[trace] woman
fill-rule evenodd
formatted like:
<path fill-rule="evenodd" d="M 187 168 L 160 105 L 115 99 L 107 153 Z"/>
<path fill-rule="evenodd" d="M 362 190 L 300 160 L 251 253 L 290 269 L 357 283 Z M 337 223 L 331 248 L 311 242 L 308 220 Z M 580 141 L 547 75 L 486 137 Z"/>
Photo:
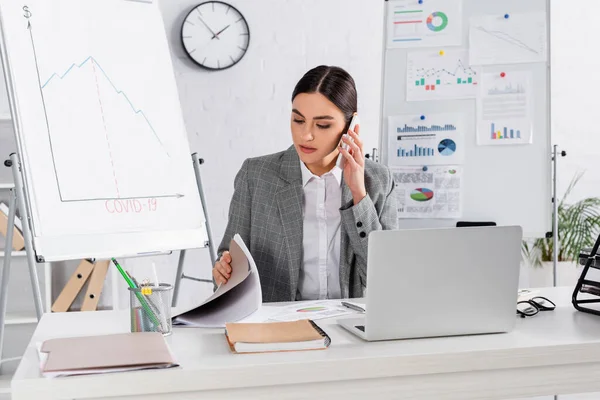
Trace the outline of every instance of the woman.
<path fill-rule="evenodd" d="M 283 152 L 245 160 L 235 179 L 235 191 L 230 205 L 228 225 L 218 252 L 220 258 L 213 268 L 213 277 L 217 285 L 228 281 L 231 271 L 231 258 L 227 250 L 231 240 L 236 233 L 241 236 L 252 254 L 259 272 L 264 302 L 362 297 L 366 287 L 368 235 L 371 231 L 397 228 L 397 213 L 392 175 L 387 168 L 364 158 L 363 144 L 359 136 L 359 126 L 353 132 L 348 129 L 353 115 L 357 110 L 357 94 L 354 81 L 346 71 L 338 67 L 320 66 L 307 72 L 297 84 L 292 97 L 291 127 L 293 146 Z M 343 170 L 335 165 L 339 154 L 344 157 Z M 341 147 L 340 139 L 349 146 L 347 151 Z"/>

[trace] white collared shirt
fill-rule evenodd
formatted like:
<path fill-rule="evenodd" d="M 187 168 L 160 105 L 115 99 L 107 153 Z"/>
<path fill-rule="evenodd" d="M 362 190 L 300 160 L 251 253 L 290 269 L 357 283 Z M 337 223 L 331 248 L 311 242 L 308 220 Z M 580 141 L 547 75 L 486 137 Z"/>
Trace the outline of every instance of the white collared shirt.
<path fill-rule="evenodd" d="M 339 275 L 340 251 L 340 236 L 341 216 L 339 210 L 341 206 L 341 188 L 342 170 L 336 166 L 330 171 L 320 177 L 311 173 L 304 163 L 300 162 L 302 171 L 303 191 L 303 265 L 300 272 L 298 288 L 299 297 L 303 300 L 311 300 L 341 297 L 341 291 Z"/>

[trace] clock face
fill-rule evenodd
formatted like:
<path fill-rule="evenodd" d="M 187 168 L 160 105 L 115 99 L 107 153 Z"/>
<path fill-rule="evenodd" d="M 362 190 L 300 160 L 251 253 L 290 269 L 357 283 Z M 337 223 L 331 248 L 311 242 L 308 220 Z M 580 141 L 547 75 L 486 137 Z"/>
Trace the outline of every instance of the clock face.
<path fill-rule="evenodd" d="M 210 1 L 201 4 L 192 9 L 186 17 L 183 24 L 181 32 L 183 47 L 192 60 L 202 67 L 213 70 L 221 70 L 231 67 L 240 61 L 247 51 L 250 39 L 249 27 L 245 19 L 237 9 L 228 4 L 218 1 Z"/>

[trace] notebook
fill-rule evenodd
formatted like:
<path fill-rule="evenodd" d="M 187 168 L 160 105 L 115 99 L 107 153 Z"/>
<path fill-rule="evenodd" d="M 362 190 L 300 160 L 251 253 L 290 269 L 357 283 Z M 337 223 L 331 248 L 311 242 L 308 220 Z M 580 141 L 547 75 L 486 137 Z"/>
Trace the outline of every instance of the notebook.
<path fill-rule="evenodd" d="M 178 366 L 174 360 L 162 334 L 157 332 L 141 332 L 139 333 L 132 333 L 51 339 L 44 342 L 40 347 L 41 371 L 44 376 L 49 377 L 128 371 L 155 368 L 168 368 Z"/>
<path fill-rule="evenodd" d="M 226 336 L 232 352 L 237 353 L 253 353 L 311 350 L 325 349 L 330 346 L 331 341 L 330 337 L 310 319 L 290 322 L 258 323 L 232 323 L 226 324 Z"/>

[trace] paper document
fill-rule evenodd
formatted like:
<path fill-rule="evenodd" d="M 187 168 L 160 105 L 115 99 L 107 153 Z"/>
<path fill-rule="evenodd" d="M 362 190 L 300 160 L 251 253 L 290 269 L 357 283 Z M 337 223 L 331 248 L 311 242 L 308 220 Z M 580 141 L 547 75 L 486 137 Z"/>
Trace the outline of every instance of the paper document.
<path fill-rule="evenodd" d="M 532 143 L 532 125 L 533 113 L 532 106 L 531 71 L 511 71 L 503 73 L 483 73 L 477 104 L 478 125 L 477 130 L 477 144 L 482 145 L 504 145 L 527 144 Z"/>
<path fill-rule="evenodd" d="M 532 13 L 500 13 L 496 15 L 478 16 L 470 19 L 469 41 L 470 45 L 470 57 L 472 65 L 488 65 L 543 62 L 547 62 L 547 35 L 546 14 L 542 11 Z"/>
<path fill-rule="evenodd" d="M 460 218 L 462 213 L 462 168 L 458 166 L 440 166 L 438 167 L 430 167 L 426 172 L 421 168 L 412 167 L 394 168 L 392 170 L 396 187 L 398 218 Z"/>
<path fill-rule="evenodd" d="M 231 264 L 232 270 L 231 276 L 227 283 L 221 286 L 209 297 L 198 306 L 177 316 L 173 319 L 173 325 L 183 325 L 195 327 L 224 327 L 226 323 L 239 321 L 250 316 L 261 308 L 262 302 L 262 294 L 259 275 L 253 258 L 240 236 L 236 234 L 230 244 L 229 250 L 232 260 Z"/>
<path fill-rule="evenodd" d="M 342 306 L 340 301 L 329 300 L 325 301 L 320 301 L 300 302 L 287 306 L 280 307 L 277 312 L 270 316 L 270 321 L 279 321 L 283 322 L 290 321 L 296 321 L 306 319 L 316 320 L 323 319 L 356 313 L 356 312 L 348 308 Z"/>
<path fill-rule="evenodd" d="M 409 48 L 433 46 L 443 46 L 460 45 L 462 41 L 462 0 L 426 0 L 421 4 L 416 0 L 393 0 L 388 2 L 387 35 L 387 48 Z"/>
<path fill-rule="evenodd" d="M 468 50 L 445 50 L 442 56 L 438 50 L 411 52 L 407 54 L 407 68 L 406 83 L 407 87 L 406 100 L 411 101 L 455 99 L 475 98 L 477 94 L 477 87 L 479 83 L 480 71 L 478 67 L 470 66 Z"/>
<path fill-rule="evenodd" d="M 465 145 L 466 113 L 439 113 L 437 114 L 427 114 L 425 120 L 421 120 L 421 115 L 406 115 L 392 116 L 388 118 L 388 166 L 425 165 L 434 165 L 463 164 L 465 154 Z"/>

